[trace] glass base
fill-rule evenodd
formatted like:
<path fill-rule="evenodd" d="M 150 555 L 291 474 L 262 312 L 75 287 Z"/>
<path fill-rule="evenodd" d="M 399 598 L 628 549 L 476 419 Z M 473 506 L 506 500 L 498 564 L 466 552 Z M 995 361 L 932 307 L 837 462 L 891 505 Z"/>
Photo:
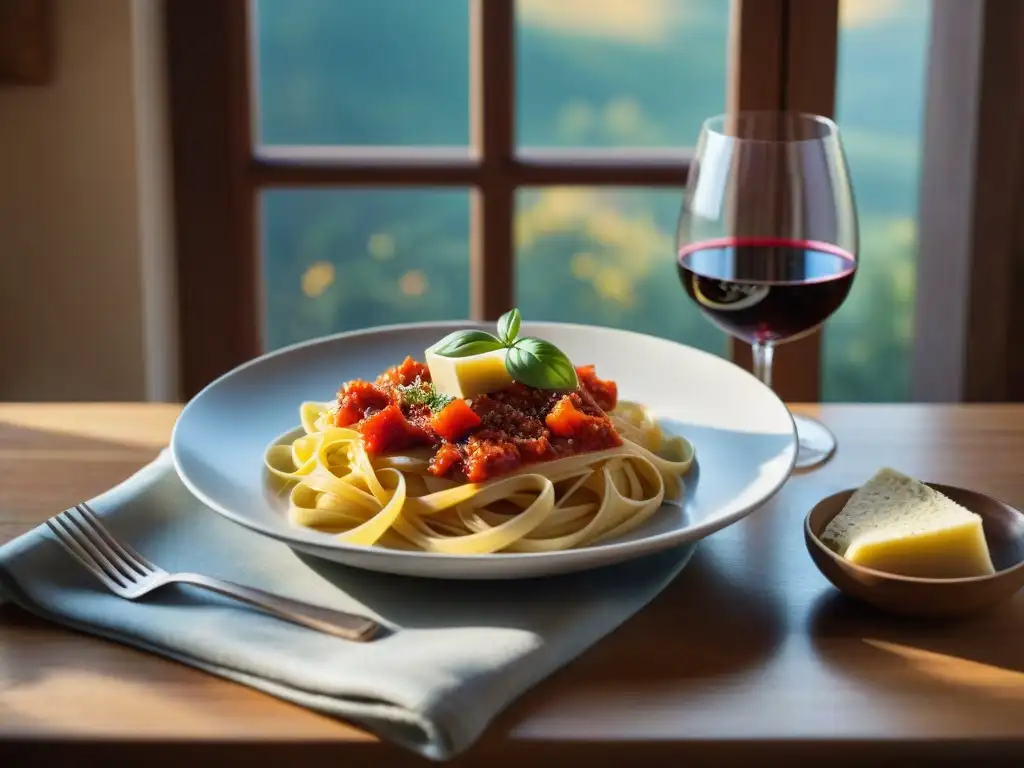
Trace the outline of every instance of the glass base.
<path fill-rule="evenodd" d="M 792 414 L 797 430 L 799 445 L 795 468 L 800 469 L 808 468 L 822 463 L 829 459 L 834 452 L 837 446 L 836 438 L 828 428 L 819 421 L 802 415 Z"/>

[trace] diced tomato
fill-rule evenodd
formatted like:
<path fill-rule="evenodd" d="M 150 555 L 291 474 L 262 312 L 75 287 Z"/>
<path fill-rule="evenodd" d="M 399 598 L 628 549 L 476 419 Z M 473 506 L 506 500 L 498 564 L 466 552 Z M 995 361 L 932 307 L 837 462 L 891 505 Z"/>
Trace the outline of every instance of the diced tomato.
<path fill-rule="evenodd" d="M 455 399 L 432 417 L 431 426 L 438 435 L 449 442 L 453 443 L 472 429 L 481 423 L 481 419 L 463 399 Z"/>
<path fill-rule="evenodd" d="M 341 427 L 348 426 L 362 420 L 372 410 L 379 410 L 389 405 L 390 400 L 386 394 L 369 382 L 358 380 L 349 382 L 339 394 L 339 408 L 335 417 L 335 426 Z"/>
<path fill-rule="evenodd" d="M 594 417 L 589 416 L 577 409 L 570 396 L 566 395 L 559 400 L 545 418 L 545 424 L 556 436 L 569 438 L 578 434 Z"/>
<path fill-rule="evenodd" d="M 343 406 L 336 410 L 334 424 L 338 427 L 344 427 L 349 426 L 360 420 L 362 416 L 360 412 L 353 408 L 345 406 Z"/>
<path fill-rule="evenodd" d="M 431 461 L 428 471 L 435 476 L 442 477 L 447 474 L 452 467 L 462 459 L 461 454 L 458 448 L 451 444 L 445 443 L 440 446 Z"/>
<path fill-rule="evenodd" d="M 614 381 L 601 379 L 597 376 L 593 365 L 576 367 L 578 378 L 581 386 L 592 396 L 599 407 L 606 412 L 613 410 L 617 403 L 617 385 Z"/>
<path fill-rule="evenodd" d="M 552 433 L 559 437 L 573 439 L 580 450 L 587 451 L 621 445 L 621 438 L 606 416 L 594 416 L 581 411 L 577 404 L 579 395 L 575 393 L 561 397 L 544 421 Z"/>
<path fill-rule="evenodd" d="M 411 356 L 407 356 L 401 364 L 390 368 L 378 377 L 377 384 L 382 385 L 388 383 L 401 386 L 408 386 L 412 384 L 419 378 L 421 382 L 430 382 L 431 378 L 428 366 L 424 363 L 414 360 Z"/>
<path fill-rule="evenodd" d="M 391 404 L 382 410 L 366 418 L 358 427 L 367 451 L 373 454 L 380 454 L 402 450 L 418 443 L 430 441 L 424 431 L 417 428 L 408 422 L 398 407 Z"/>

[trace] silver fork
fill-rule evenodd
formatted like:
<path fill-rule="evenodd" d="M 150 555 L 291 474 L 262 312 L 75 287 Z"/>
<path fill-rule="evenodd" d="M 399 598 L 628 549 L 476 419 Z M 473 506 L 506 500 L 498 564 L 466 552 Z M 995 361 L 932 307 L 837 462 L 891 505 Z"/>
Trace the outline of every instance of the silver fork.
<path fill-rule="evenodd" d="M 74 508 L 75 514 L 69 509 L 47 520 L 47 524 L 58 540 L 78 561 L 113 593 L 125 599 L 136 600 L 169 583 L 189 584 L 225 595 L 261 609 L 282 619 L 348 640 L 361 641 L 370 639 L 382 628 L 379 623 L 369 618 L 296 601 L 249 587 L 195 573 L 170 573 L 152 563 L 129 546 L 117 540 L 103 525 L 88 505 L 83 503 Z"/>

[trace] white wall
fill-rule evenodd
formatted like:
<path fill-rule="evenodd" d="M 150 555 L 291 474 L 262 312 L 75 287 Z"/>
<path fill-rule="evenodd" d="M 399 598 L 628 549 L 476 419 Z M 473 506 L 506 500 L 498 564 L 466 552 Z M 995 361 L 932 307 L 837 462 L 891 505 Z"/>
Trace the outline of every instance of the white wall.
<path fill-rule="evenodd" d="M 173 292 L 170 282 L 170 222 L 166 132 L 163 119 L 162 56 L 157 4 L 148 0 L 56 0 L 57 65 L 54 83 L 39 87 L 0 87 L 0 400 L 131 400 L 175 398 Z"/>

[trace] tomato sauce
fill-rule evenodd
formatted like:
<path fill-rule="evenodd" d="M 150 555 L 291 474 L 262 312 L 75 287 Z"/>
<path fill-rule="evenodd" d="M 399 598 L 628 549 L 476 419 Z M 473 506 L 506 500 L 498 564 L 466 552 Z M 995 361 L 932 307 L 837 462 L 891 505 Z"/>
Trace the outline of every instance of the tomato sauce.
<path fill-rule="evenodd" d="M 615 382 L 598 378 L 593 366 L 576 367 L 579 386 L 571 392 L 537 389 L 516 383 L 505 389 L 464 400 L 439 397 L 433 389 L 428 365 L 407 357 L 402 363 L 383 372 L 375 381 L 353 380 L 338 390 L 335 425 L 355 428 L 362 434 L 364 445 L 371 454 L 385 454 L 417 447 L 429 447 L 435 450 L 428 470 L 436 476 L 481 483 L 512 471 L 527 463 L 547 461 L 622 445 L 622 441 L 606 413 L 616 406 L 618 396 Z"/>

